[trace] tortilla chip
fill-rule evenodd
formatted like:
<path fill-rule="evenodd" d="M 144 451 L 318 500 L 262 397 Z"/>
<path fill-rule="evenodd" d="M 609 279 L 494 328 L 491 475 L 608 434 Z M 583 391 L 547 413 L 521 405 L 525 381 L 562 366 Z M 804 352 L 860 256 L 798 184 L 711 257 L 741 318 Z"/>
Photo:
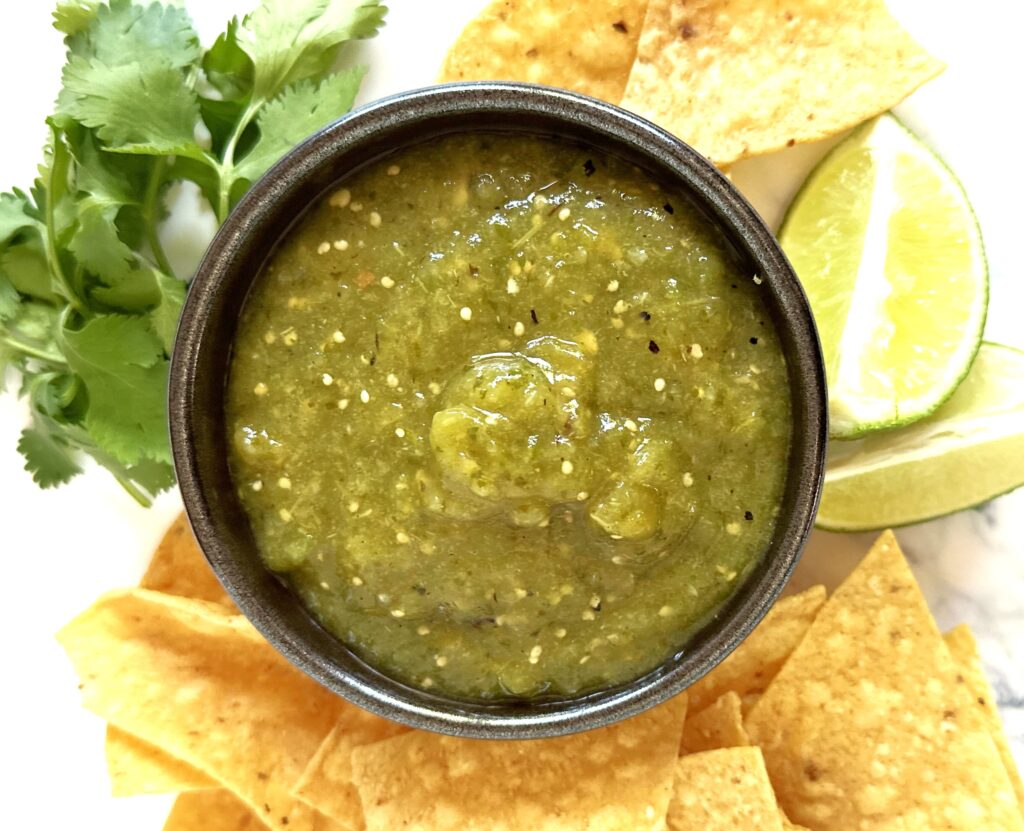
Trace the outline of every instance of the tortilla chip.
<path fill-rule="evenodd" d="M 647 1 L 640 0 L 496 0 L 466 27 L 448 54 L 439 81 L 494 80 L 527 81 L 565 88 L 615 103 L 621 99 L 633 65 Z"/>
<path fill-rule="evenodd" d="M 1012 789 L 993 742 L 957 680 L 957 670 L 892 533 L 887 531 L 822 609 L 807 634 L 749 714 L 745 725 L 753 741 L 762 747 L 773 786 L 783 809 L 793 820 L 814 829 L 872 831 L 876 829 L 1024 829 Z"/>
<path fill-rule="evenodd" d="M 983 668 L 976 641 L 968 625 L 962 624 L 945 633 L 943 638 L 959 671 L 958 679 L 962 678 L 971 699 L 978 712 L 987 731 L 994 741 L 1016 795 L 1019 810 L 1024 812 L 1024 787 L 1005 733 L 997 705 L 997 698 L 988 681 Z"/>
<path fill-rule="evenodd" d="M 162 831 L 264 831 L 268 827 L 261 822 L 255 812 L 226 788 L 184 794 L 176 799 Z"/>
<path fill-rule="evenodd" d="M 112 796 L 121 797 L 148 794 L 177 793 L 215 788 L 218 784 L 201 772 L 148 743 L 109 724 L 106 732 L 105 749 L 106 761 L 111 783 Z"/>
<path fill-rule="evenodd" d="M 672 785 L 673 772 L 686 706 L 685 694 L 640 715 L 608 727 L 555 739 L 524 741 L 465 740 L 416 731 L 352 750 L 353 777 L 362 799 L 368 831 L 429 828 L 433 831 L 462 831 L 485 828 L 506 831 L 570 831 L 588 829 L 636 831 L 663 827 Z"/>
<path fill-rule="evenodd" d="M 699 712 L 719 699 L 725 692 L 734 691 L 745 700 L 754 700 L 754 695 L 763 692 L 804 636 L 826 599 L 825 588 L 816 586 L 796 595 L 778 601 L 747 639 L 719 665 L 687 690 L 692 712 Z"/>
<path fill-rule="evenodd" d="M 780 811 L 780 818 L 784 831 L 810 831 L 806 827 L 796 824 L 789 820 L 785 813 Z"/>
<path fill-rule="evenodd" d="M 230 789 L 252 807 L 266 824 L 282 831 L 309 831 L 317 819 L 288 792 L 338 717 L 343 702 L 286 661 L 241 616 L 230 614 L 218 604 L 135 589 L 107 595 L 65 627 L 58 636 L 81 677 L 84 705 L 114 725 L 188 763 Z"/>
<path fill-rule="evenodd" d="M 673 794 L 667 817 L 667 828 L 671 831 L 737 831 L 744 829 L 763 831 L 783 831 L 780 811 L 770 784 L 761 751 L 755 747 L 721 749 L 685 756 L 677 760 Z"/>
<path fill-rule="evenodd" d="M 140 587 L 168 594 L 201 599 L 219 603 L 234 610 L 234 605 L 215 576 L 193 536 L 185 515 L 181 513 L 168 530 L 154 554 L 149 566 L 140 583 Z"/>
<path fill-rule="evenodd" d="M 684 726 L 681 749 L 686 753 L 693 753 L 721 748 L 742 747 L 752 745 L 743 725 L 743 715 L 741 698 L 734 692 L 730 691 L 723 695 L 714 703 L 700 712 L 687 718 Z"/>
<path fill-rule="evenodd" d="M 325 739 L 309 763 L 292 791 L 293 795 L 347 829 L 361 829 L 365 826 L 362 805 L 352 777 L 352 749 L 409 732 L 409 728 L 375 716 L 356 707 L 345 707 L 331 732 Z"/>
<path fill-rule="evenodd" d="M 719 165 L 835 134 L 889 109 L 943 69 L 943 64 L 923 50 L 889 13 L 883 0 L 777 0 L 768 3 L 761 0 L 650 0 L 635 62 L 621 104 L 671 131 Z"/>

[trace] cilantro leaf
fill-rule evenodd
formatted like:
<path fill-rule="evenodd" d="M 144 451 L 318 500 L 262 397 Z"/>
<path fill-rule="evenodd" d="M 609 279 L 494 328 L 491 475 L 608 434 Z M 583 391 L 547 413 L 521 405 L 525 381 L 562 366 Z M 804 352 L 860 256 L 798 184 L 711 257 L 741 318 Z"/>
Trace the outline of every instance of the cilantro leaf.
<path fill-rule="evenodd" d="M 53 25 L 55 29 L 69 36 L 74 35 L 89 27 L 97 15 L 99 7 L 99 0 L 64 0 L 58 3 L 53 13 Z"/>
<path fill-rule="evenodd" d="M 55 304 L 60 301 L 59 295 L 53 291 L 52 281 L 41 238 L 37 233 L 29 234 L 20 242 L 10 246 L 0 254 L 0 274 L 4 275 L 19 293 Z"/>
<path fill-rule="evenodd" d="M 168 365 L 163 345 L 145 318 L 114 315 L 96 316 L 76 330 L 64 327 L 60 338 L 68 364 L 81 378 L 87 390 L 89 404 L 85 419 L 85 426 L 98 447 L 123 464 L 137 464 L 144 459 L 170 462 L 165 405 Z"/>
<path fill-rule="evenodd" d="M 14 317 L 17 313 L 21 305 L 21 296 L 0 268 L 0 322 Z M 0 364 L 0 374 L 1 376 L 4 368 Z"/>
<path fill-rule="evenodd" d="M 160 274 L 157 278 L 157 285 L 160 295 L 159 303 L 150 315 L 154 330 L 159 338 L 167 354 L 171 354 L 186 293 L 186 285 L 183 281 Z"/>
<path fill-rule="evenodd" d="M 0 194 L 0 249 L 20 230 L 31 227 L 42 228 L 41 224 L 27 212 L 31 208 L 24 194 L 4 192 Z"/>
<path fill-rule="evenodd" d="M 184 9 L 153 3 L 143 6 L 134 4 L 128 0 L 111 0 L 110 4 L 98 6 L 87 26 L 82 27 L 67 40 L 70 53 L 86 58 L 94 58 L 108 66 L 122 66 L 134 64 L 148 64 L 158 57 L 161 62 L 179 69 L 188 67 L 198 61 L 202 53 L 198 38 L 191 21 Z"/>
<path fill-rule="evenodd" d="M 25 459 L 25 469 L 30 472 L 35 483 L 43 488 L 49 488 L 66 482 L 82 471 L 74 457 L 74 450 L 63 437 L 59 429 L 49 429 L 39 426 L 23 429 L 17 448 Z"/>
<path fill-rule="evenodd" d="M 372 37 L 380 27 L 387 9 L 376 0 L 294 0 L 290 3 L 279 0 L 263 0 L 260 6 L 245 19 L 238 36 L 240 44 L 255 65 L 253 91 L 254 97 L 270 100 L 287 85 L 326 73 L 336 59 L 341 46 L 348 40 Z"/>
<path fill-rule="evenodd" d="M 236 101 L 250 97 L 252 91 L 254 67 L 252 60 L 239 44 L 238 33 L 240 25 L 237 18 L 231 18 L 225 31 L 219 35 L 212 46 L 203 56 L 202 65 L 205 76 L 224 101 Z"/>
<path fill-rule="evenodd" d="M 236 168 L 237 176 L 254 181 L 283 155 L 312 134 L 351 109 L 366 69 L 361 66 L 331 75 L 317 85 L 308 80 L 301 81 L 287 88 L 263 108 L 256 122 L 260 133 L 259 140 Z"/>
<path fill-rule="evenodd" d="M 71 56 L 64 70 L 62 90 L 58 100 L 58 112 L 96 130 L 109 149 L 121 152 L 160 155 L 179 154 L 202 158 L 203 152 L 195 142 L 194 131 L 199 119 L 198 100 L 181 71 L 169 63 L 151 59 L 145 64 L 106 65 L 100 59 Z"/>
<path fill-rule="evenodd" d="M 74 254 L 78 262 L 92 273 L 102 278 L 107 277 L 115 279 L 131 268 L 135 262 L 135 254 L 119 237 L 115 222 L 118 206 L 105 205 L 86 198 L 78 202 L 78 226 L 67 248 Z"/>

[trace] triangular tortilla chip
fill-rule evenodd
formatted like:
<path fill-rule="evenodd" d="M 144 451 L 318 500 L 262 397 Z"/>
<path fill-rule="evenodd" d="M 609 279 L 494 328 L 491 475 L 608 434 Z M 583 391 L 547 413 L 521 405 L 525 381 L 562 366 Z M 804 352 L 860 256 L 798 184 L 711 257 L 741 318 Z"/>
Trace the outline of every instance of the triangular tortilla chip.
<path fill-rule="evenodd" d="M 566 88 L 614 103 L 620 100 L 633 64 L 647 0 L 496 0 L 466 27 L 448 54 L 439 81 L 494 80 L 525 81 Z"/>
<path fill-rule="evenodd" d="M 943 69 L 943 64 L 924 51 L 889 13 L 883 0 L 699 0 L 650 0 L 635 62 L 621 104 L 671 131 L 719 165 L 834 135 L 890 108 Z"/>
<path fill-rule="evenodd" d="M 181 513 L 165 534 L 153 556 L 140 583 L 140 587 L 178 596 L 189 597 L 216 602 L 236 611 L 234 605 L 216 577 L 195 540 L 185 515 Z"/>
<path fill-rule="evenodd" d="M 779 600 L 746 640 L 720 664 L 687 690 L 691 712 L 699 712 L 716 701 L 725 692 L 732 691 L 744 698 L 763 692 L 783 664 L 802 639 L 826 599 L 825 588 L 816 585 L 799 594 Z"/>
<path fill-rule="evenodd" d="M 335 725 L 305 769 L 292 791 L 293 795 L 345 828 L 357 831 L 365 826 L 361 802 L 352 777 L 352 752 L 354 748 L 409 732 L 409 728 L 373 715 L 356 707 L 345 707 Z"/>
<path fill-rule="evenodd" d="M 353 776 L 363 802 L 368 831 L 429 828 L 433 831 L 462 831 L 485 828 L 506 831 L 636 831 L 663 828 L 686 705 L 685 695 L 630 719 L 605 728 L 554 739 L 526 741 L 472 741 L 416 731 L 352 750 Z"/>
<path fill-rule="evenodd" d="M 892 533 L 887 531 L 822 609 L 805 637 L 748 715 L 746 727 L 753 741 L 762 747 L 771 779 L 782 808 L 795 821 L 817 831 L 870 831 L 899 828 L 1019 831 L 1023 828 L 1013 791 L 995 747 L 957 680 L 957 670 Z"/>
<path fill-rule="evenodd" d="M 175 793 L 216 788 L 218 784 L 205 774 L 154 746 L 128 733 L 108 725 L 105 742 L 105 751 L 108 773 L 110 777 L 112 796 L 119 797 L 149 794 Z"/>
<path fill-rule="evenodd" d="M 80 675 L 84 705 L 116 726 L 186 762 L 237 793 L 270 826 L 281 831 L 309 831 L 316 818 L 288 792 L 338 718 L 342 702 L 276 652 L 245 619 L 217 604 L 136 589 L 107 595 L 65 627 L 58 636 Z"/>
<path fill-rule="evenodd" d="M 769 781 L 760 749 L 752 747 L 713 750 L 682 757 L 677 761 L 673 794 L 667 817 L 667 828 L 671 831 L 774 831 L 784 831 L 780 811 Z"/>
<path fill-rule="evenodd" d="M 1024 812 L 1024 787 L 1005 733 L 997 705 L 996 696 L 985 675 L 976 641 L 968 625 L 962 624 L 947 632 L 943 637 L 959 670 L 958 678 L 963 678 L 973 704 L 977 708 L 985 726 L 995 743 L 1017 797 L 1018 809 Z"/>
<path fill-rule="evenodd" d="M 751 742 L 743 724 L 742 700 L 735 692 L 729 691 L 708 707 L 694 715 L 688 715 L 684 727 L 681 748 L 684 753 L 694 753 L 722 748 L 750 746 Z"/>

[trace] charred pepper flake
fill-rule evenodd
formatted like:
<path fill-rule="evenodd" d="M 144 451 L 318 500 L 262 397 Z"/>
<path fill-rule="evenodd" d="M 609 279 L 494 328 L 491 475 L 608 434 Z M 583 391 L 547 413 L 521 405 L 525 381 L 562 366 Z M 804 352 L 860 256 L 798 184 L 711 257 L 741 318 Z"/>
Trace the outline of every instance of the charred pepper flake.
<path fill-rule="evenodd" d="M 660 348 L 654 340 L 650 340 L 648 346 L 649 351 L 654 354 L 658 354 L 660 352 Z"/>
<path fill-rule="evenodd" d="M 753 518 L 753 513 L 748 510 L 744 512 L 744 519 L 748 521 L 752 521 L 754 517 Z"/>
<path fill-rule="evenodd" d="M 666 202 L 663 206 L 663 208 L 669 215 L 674 214 L 674 209 L 670 202 Z"/>
<path fill-rule="evenodd" d="M 628 28 L 626 23 L 622 19 L 612 23 L 612 28 L 621 33 L 628 33 Z"/>
<path fill-rule="evenodd" d="M 596 167 L 594 163 L 591 159 L 587 159 L 583 164 L 584 175 L 589 176 L 593 175 L 596 171 Z"/>
<path fill-rule="evenodd" d="M 753 336 L 749 338 L 749 343 L 753 345 L 757 345 L 758 343 L 758 338 L 755 336 Z"/>
<path fill-rule="evenodd" d="M 539 323 L 537 314 L 535 310 L 531 308 L 530 313 L 531 319 L 534 324 L 538 324 Z"/>
<path fill-rule="evenodd" d="M 650 313 L 644 310 L 639 313 L 641 318 L 645 321 L 649 322 L 652 317 Z"/>

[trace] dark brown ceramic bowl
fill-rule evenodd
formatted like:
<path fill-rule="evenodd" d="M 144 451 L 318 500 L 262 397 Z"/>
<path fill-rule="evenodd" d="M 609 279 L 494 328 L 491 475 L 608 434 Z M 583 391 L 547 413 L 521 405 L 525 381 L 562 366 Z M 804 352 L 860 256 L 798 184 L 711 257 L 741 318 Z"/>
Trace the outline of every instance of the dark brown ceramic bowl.
<path fill-rule="evenodd" d="M 555 736 L 602 726 L 637 713 L 680 692 L 714 667 L 749 634 L 778 596 L 796 564 L 814 518 L 822 482 L 827 430 L 825 382 L 821 351 L 810 310 L 794 272 L 765 224 L 732 185 L 695 150 L 647 121 L 611 105 L 560 90 L 530 85 L 484 83 L 441 86 L 402 94 L 362 108 L 331 125 L 292 151 L 248 192 L 214 239 L 193 283 L 182 315 L 171 367 L 169 408 L 174 460 L 186 510 L 199 543 L 231 597 L 262 634 L 295 665 L 332 690 L 371 712 L 416 727 L 465 737 L 528 738 Z M 310 204 L 357 168 L 393 151 L 444 134 L 463 131 L 495 131 L 559 136 L 627 159 L 687 193 L 726 234 L 767 286 L 766 295 L 788 362 L 794 424 L 787 483 L 775 535 L 759 565 L 716 616 L 657 669 L 627 684 L 568 700 L 502 703 L 451 699 L 402 684 L 373 669 L 321 627 L 284 583 L 263 566 L 229 472 L 224 411 L 225 386 L 239 312 L 260 269 L 276 245 Z"/>

